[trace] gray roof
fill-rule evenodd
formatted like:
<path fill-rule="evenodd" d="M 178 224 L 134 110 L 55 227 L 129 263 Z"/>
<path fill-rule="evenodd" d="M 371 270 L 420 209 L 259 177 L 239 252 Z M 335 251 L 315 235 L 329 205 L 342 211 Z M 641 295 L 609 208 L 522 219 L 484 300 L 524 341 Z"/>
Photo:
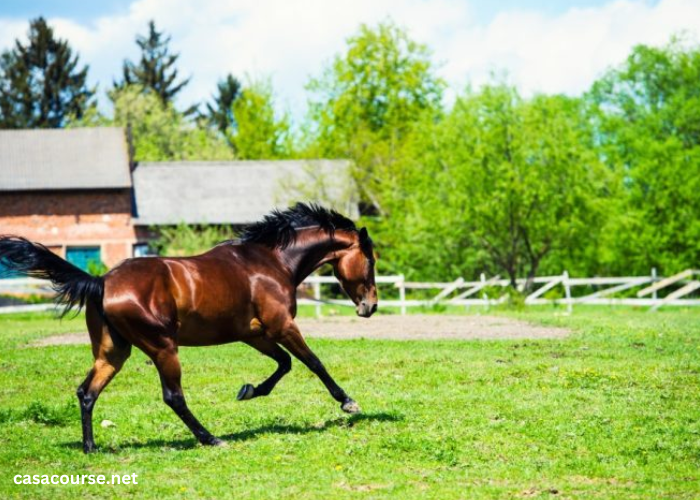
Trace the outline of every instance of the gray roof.
<path fill-rule="evenodd" d="M 127 188 L 131 186 L 128 149 L 125 134 L 122 128 L 99 128 L 11 130 L 0 130 L 0 191 L 114 188 Z"/>
<path fill-rule="evenodd" d="M 344 160 L 299 160 L 292 161 L 173 162 L 140 163 L 133 173 L 134 189 L 136 200 L 136 216 L 134 223 L 138 225 L 168 225 L 181 223 L 198 224 L 247 224 L 258 220 L 274 208 L 285 208 L 297 201 L 315 201 L 334 208 L 351 217 L 357 217 L 356 194 L 350 177 L 349 162 Z"/>

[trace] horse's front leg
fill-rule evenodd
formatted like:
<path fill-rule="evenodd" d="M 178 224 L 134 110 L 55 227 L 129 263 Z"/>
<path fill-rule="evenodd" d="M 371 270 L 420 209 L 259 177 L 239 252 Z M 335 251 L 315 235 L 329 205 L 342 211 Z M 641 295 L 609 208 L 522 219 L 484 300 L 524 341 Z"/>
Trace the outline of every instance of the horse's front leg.
<path fill-rule="evenodd" d="M 259 385 L 254 387 L 252 384 L 245 384 L 240 390 L 237 396 L 237 400 L 246 400 L 261 396 L 267 396 L 281 379 L 286 374 L 291 370 L 291 357 L 287 352 L 274 342 L 264 337 L 257 337 L 253 339 L 245 340 L 244 342 L 277 362 L 278 366 L 275 372 Z"/>
<path fill-rule="evenodd" d="M 293 355 L 301 361 L 314 373 L 320 378 L 330 393 L 337 401 L 341 403 L 341 409 L 348 413 L 359 413 L 361 410 L 358 404 L 351 398 L 344 391 L 333 379 L 327 371 L 322 363 L 305 342 L 298 327 L 293 320 L 289 320 L 281 330 L 279 334 L 279 343 L 283 346 Z"/>

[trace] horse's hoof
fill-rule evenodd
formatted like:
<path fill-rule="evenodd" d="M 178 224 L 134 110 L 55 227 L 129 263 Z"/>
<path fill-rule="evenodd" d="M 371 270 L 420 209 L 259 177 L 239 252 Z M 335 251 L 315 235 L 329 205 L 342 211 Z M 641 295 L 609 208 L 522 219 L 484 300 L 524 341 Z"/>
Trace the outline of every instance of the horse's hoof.
<path fill-rule="evenodd" d="M 89 445 L 84 445 L 83 447 L 83 451 L 85 454 L 89 454 L 94 453 L 97 451 L 96 446 L 93 444 Z"/>
<path fill-rule="evenodd" d="M 203 445 L 210 446 L 223 447 L 227 447 L 228 445 L 226 442 L 218 438 L 212 436 L 211 438 L 206 441 L 202 442 Z"/>
<path fill-rule="evenodd" d="M 361 408 L 360 407 L 354 400 L 350 399 L 346 401 L 341 405 L 341 409 L 345 412 L 351 414 L 356 414 L 361 412 Z"/>
<path fill-rule="evenodd" d="M 254 394 L 254 386 L 251 384 L 246 384 L 242 386 L 242 387 L 239 391 L 237 398 L 238 401 L 247 400 L 253 398 Z"/>

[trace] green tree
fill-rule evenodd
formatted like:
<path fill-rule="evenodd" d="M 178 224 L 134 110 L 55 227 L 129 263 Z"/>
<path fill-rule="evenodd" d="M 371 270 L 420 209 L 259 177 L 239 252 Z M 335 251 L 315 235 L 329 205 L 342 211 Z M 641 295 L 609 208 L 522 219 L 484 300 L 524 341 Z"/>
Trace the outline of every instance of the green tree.
<path fill-rule="evenodd" d="M 230 160 L 234 158 L 233 153 L 224 140 L 214 131 L 206 127 L 199 127 L 171 105 L 164 105 L 154 93 L 146 92 L 137 84 L 114 89 L 108 94 L 114 105 L 112 117 L 107 117 L 96 111 L 88 113 L 80 120 L 73 120 L 68 125 L 72 127 L 101 126 L 111 126 L 130 127 L 137 161 L 193 160 Z"/>
<path fill-rule="evenodd" d="M 176 95 L 189 83 L 189 78 L 177 82 L 178 72 L 174 66 L 180 55 L 170 53 L 169 44 L 172 38 L 156 30 L 154 21 L 149 21 L 147 36 L 137 35 L 136 42 L 141 51 L 141 58 L 137 64 L 126 59 L 123 64 L 123 81 L 114 83 L 115 88 L 132 85 L 137 85 L 145 91 L 155 93 L 164 105 L 172 104 Z M 185 112 L 190 115 L 196 109 L 196 105 Z"/>
<path fill-rule="evenodd" d="M 307 87 L 311 93 L 309 123 L 307 127 L 307 156 L 353 159 L 355 167 L 355 177 L 367 200 L 381 210 L 376 194 L 377 169 L 396 168 L 401 148 L 414 124 L 426 113 L 435 114 L 439 112 L 444 84 L 434 73 L 435 69 L 427 47 L 411 40 L 406 31 L 388 21 L 374 28 L 363 25 L 357 35 L 348 40 L 348 49 L 345 55 L 336 57 L 320 78 L 311 80 Z"/>
<path fill-rule="evenodd" d="M 4 52 L 0 57 L 0 128 L 61 128 L 69 115 L 80 117 L 90 108 L 94 89 L 88 88 L 86 83 L 88 66 L 79 68 L 79 57 L 74 53 L 67 41 L 55 37 L 53 30 L 46 22 L 44 18 L 40 17 L 30 22 L 27 44 L 16 39 L 13 49 Z"/>
<path fill-rule="evenodd" d="M 228 135 L 229 141 L 239 159 L 276 159 L 287 158 L 292 155 L 292 141 L 288 116 L 285 115 L 278 119 L 275 112 L 273 91 L 269 81 L 253 81 L 246 86 L 234 102 L 232 108 L 235 127 Z"/>
<path fill-rule="evenodd" d="M 204 226 L 192 225 L 182 223 L 176 226 L 158 228 L 159 236 L 151 245 L 157 254 L 168 256 L 190 256 L 199 254 L 205 252 L 221 242 L 232 238 L 235 234 L 234 228 L 227 226 L 222 226 L 208 225 Z"/>
<path fill-rule="evenodd" d="M 576 262 L 577 252 L 595 243 L 595 235 L 603 220 L 607 178 L 593 146 L 593 136 L 585 118 L 581 101 L 561 96 L 540 96 L 524 101 L 514 89 L 505 85 L 486 86 L 479 92 L 468 91 L 458 98 L 451 112 L 440 122 L 427 119 L 417 127 L 401 169 L 394 169 L 382 184 L 387 187 L 378 193 L 386 215 L 376 222 L 377 241 L 383 242 L 388 259 L 411 274 L 424 279 L 453 279 L 457 276 L 473 277 L 481 271 L 508 276 L 514 288 L 518 277 L 532 278 L 541 270 L 560 273 L 563 265 Z"/>
<path fill-rule="evenodd" d="M 612 219 L 607 235 L 606 265 L 612 272 L 647 273 L 652 265 L 667 274 L 698 265 L 700 258 L 700 116 L 700 47 L 690 45 L 678 37 L 667 46 L 658 48 L 640 45 L 634 48 L 624 64 L 610 71 L 594 84 L 588 98 L 595 113 L 599 140 L 607 165 L 620 179 L 619 217 Z"/>
<path fill-rule="evenodd" d="M 220 81 L 217 85 L 217 93 L 213 97 L 213 103 L 206 103 L 207 112 L 206 116 L 210 123 L 214 126 L 223 134 L 230 135 L 236 126 L 236 123 L 233 111 L 233 105 L 236 100 L 241 94 L 241 82 L 229 73 L 224 80 Z"/>

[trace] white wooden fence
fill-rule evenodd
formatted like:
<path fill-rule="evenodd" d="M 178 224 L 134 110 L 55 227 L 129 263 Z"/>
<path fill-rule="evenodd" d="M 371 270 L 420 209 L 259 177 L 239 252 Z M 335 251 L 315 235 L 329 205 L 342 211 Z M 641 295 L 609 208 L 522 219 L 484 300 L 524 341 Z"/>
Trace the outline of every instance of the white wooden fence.
<path fill-rule="evenodd" d="M 0 295 L 15 296 L 19 297 L 33 295 L 40 295 L 51 296 L 53 292 L 48 281 L 31 278 L 13 278 L 11 279 L 0 279 Z M 42 303 L 38 304 L 33 304 L 13 305 L 0 307 L 0 314 L 7 313 L 42 311 L 54 309 L 54 305 L 50 303 Z"/>
<path fill-rule="evenodd" d="M 575 304 L 642 306 L 656 310 L 663 306 L 700 306 L 700 298 L 688 298 L 689 295 L 700 288 L 700 271 L 688 270 L 666 278 L 658 276 L 654 269 L 649 276 L 573 278 L 565 272 L 561 275 L 534 278 L 530 292 L 524 299 L 525 305 L 562 304 L 571 312 Z M 402 315 L 411 307 L 430 307 L 438 304 L 454 306 L 480 306 L 486 308 L 505 303 L 510 295 L 507 290 L 511 282 L 498 276 L 487 278 L 483 273 L 478 281 L 467 281 L 460 277 L 451 282 L 408 282 L 401 275 L 376 277 L 380 289 L 388 284 L 398 289 L 398 299 L 385 299 L 380 295 L 380 307 L 398 307 Z M 316 306 L 316 314 L 320 316 L 323 304 L 332 304 L 342 306 L 354 306 L 348 299 L 323 299 L 322 285 L 338 283 L 333 276 L 310 276 L 304 283 L 312 287 L 314 298 L 300 298 L 299 304 Z M 429 298 L 406 298 L 411 290 L 430 290 L 438 293 Z M 546 298 L 544 294 L 558 287 L 562 288 L 558 298 Z M 522 291 L 526 284 L 526 279 L 519 279 L 515 284 Z M 639 288 L 636 294 L 630 296 L 629 290 Z M 585 291 L 576 294 L 582 287 L 589 287 Z M 624 297 L 616 296 L 625 291 Z"/>
<path fill-rule="evenodd" d="M 688 297 L 700 288 L 700 271 L 690 269 L 669 277 L 657 276 L 654 269 L 649 276 L 572 278 L 565 271 L 562 275 L 534 278 L 530 292 L 524 299 L 525 305 L 562 304 L 571 312 L 575 304 L 643 306 L 656 310 L 661 307 L 672 306 L 700 306 L 700 297 Z M 403 315 L 412 307 L 431 307 L 437 305 L 490 307 L 505 303 L 508 299 L 509 280 L 496 276 L 488 278 L 483 273 L 478 281 L 467 281 L 460 277 L 451 282 L 408 282 L 400 275 L 375 277 L 380 290 L 380 307 L 397 307 Z M 355 307 L 348 299 L 323 298 L 324 285 L 337 284 L 337 280 L 331 276 L 311 276 L 303 283 L 310 288 L 312 298 L 302 292 L 298 301 L 299 305 L 311 305 L 316 307 L 316 314 L 320 316 L 324 304 Z M 0 295 L 31 295 L 52 293 L 47 281 L 28 278 L 0 280 Z M 0 307 L 0 313 L 23 312 L 53 309 L 53 304 L 35 304 Z M 546 294 L 559 287 L 561 291 L 556 298 L 547 298 Z M 521 278 L 516 283 L 521 292 L 527 281 Z M 413 291 L 420 291 L 421 298 L 406 297 Z M 387 285 L 396 289 L 393 293 L 386 290 Z M 427 290 L 435 293 L 426 298 Z M 631 293 L 635 288 L 639 289 L 635 295 Z M 392 296 L 396 298 L 385 298 L 381 295 Z M 623 298 L 618 295 L 625 291 Z"/>

